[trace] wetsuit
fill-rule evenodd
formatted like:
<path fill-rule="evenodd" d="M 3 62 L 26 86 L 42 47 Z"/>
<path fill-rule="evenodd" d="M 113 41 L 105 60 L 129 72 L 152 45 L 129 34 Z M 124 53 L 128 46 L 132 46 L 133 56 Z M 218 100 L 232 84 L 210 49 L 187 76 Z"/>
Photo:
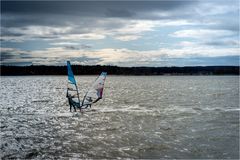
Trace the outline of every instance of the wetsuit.
<path fill-rule="evenodd" d="M 91 104 L 92 100 L 90 96 L 87 100 L 88 100 L 90 104 L 86 104 L 88 105 L 86 106 L 91 108 L 91 106 L 92 102 Z"/>
<path fill-rule="evenodd" d="M 68 98 L 68 100 L 70 107 L 70 113 L 72 109 L 73 106 L 75 112 L 76 112 L 76 108 L 74 104 L 72 99 L 70 97 L 66 97 Z"/>

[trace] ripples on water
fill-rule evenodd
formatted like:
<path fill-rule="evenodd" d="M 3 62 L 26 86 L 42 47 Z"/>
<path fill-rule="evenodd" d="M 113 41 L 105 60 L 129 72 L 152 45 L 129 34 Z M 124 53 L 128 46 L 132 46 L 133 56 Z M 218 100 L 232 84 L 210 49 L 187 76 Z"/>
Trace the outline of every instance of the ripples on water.
<path fill-rule="evenodd" d="M 66 97 L 65 99 L 67 81 L 65 76 L 28 76 L 24 77 L 1 77 L 1 102 L 0 106 L 1 126 L 1 154 L 2 158 L 114 158 L 232 158 L 239 159 L 239 76 L 147 76 L 108 76 L 106 82 L 106 86 L 103 99 L 89 110 L 82 114 L 78 113 L 70 113 Z M 95 76 L 77 76 L 77 80 L 82 96 L 87 88 L 95 78 Z"/>

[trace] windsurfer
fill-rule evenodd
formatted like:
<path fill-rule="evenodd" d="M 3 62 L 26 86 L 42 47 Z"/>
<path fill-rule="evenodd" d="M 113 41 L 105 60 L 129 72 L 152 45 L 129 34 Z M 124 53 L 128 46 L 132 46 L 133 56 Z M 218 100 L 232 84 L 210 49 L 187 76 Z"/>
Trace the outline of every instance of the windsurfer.
<path fill-rule="evenodd" d="M 67 96 L 65 96 L 69 99 L 68 100 L 70 107 L 70 113 L 73 107 L 74 109 L 75 113 L 76 112 L 76 108 L 74 104 L 74 101 L 72 100 L 73 96 L 72 97 L 70 93 L 69 95 L 67 91 Z M 81 110 L 81 109 L 80 108 L 80 110 Z"/>
<path fill-rule="evenodd" d="M 93 101 L 91 97 L 87 97 L 89 98 L 87 99 L 89 102 L 89 104 L 86 104 L 88 105 L 86 106 L 91 108 L 91 102 Z"/>

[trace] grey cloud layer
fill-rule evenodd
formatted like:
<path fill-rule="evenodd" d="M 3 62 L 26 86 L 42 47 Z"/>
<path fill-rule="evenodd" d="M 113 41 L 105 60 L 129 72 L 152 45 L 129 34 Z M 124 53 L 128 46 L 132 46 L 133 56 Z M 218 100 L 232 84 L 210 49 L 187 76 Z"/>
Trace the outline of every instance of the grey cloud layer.
<path fill-rule="evenodd" d="M 129 2 L 124 1 L 120 2 L 96 2 L 92 1 L 88 2 L 84 1 L 74 1 L 70 2 L 58 1 L 42 1 L 35 2 L 27 1 L 17 2 L 11 1 L 5 2 L 1 2 L 1 10 L 2 16 L 1 20 L 2 24 L 1 28 L 34 26 L 50 26 L 54 27 L 65 26 L 74 26 L 78 28 L 70 32 L 74 34 L 79 33 L 77 34 L 86 33 L 95 28 L 102 28 L 106 30 L 109 30 L 123 27 L 127 21 L 121 21 L 118 19 L 125 20 L 153 20 L 157 21 L 166 20 L 170 20 L 174 21 L 179 20 L 198 21 L 203 24 L 207 21 L 213 22 L 216 21 L 216 25 L 209 26 L 210 28 L 217 29 L 237 30 L 239 26 L 238 21 L 237 21 L 231 17 L 217 17 L 212 18 L 211 15 L 227 12 L 237 12 L 234 14 L 238 14 L 239 9 L 236 9 L 237 1 L 229 1 L 229 3 L 222 1 L 217 2 L 212 1 L 205 3 L 205 1 L 201 3 L 198 1 L 158 1 L 146 2 L 142 1 L 138 2 L 135 1 Z M 6 29 L 2 29 L 2 35 L 9 35 L 14 34 Z M 228 5 L 230 9 L 223 7 Z"/>
<path fill-rule="evenodd" d="M 93 45 L 86 45 L 76 41 L 83 40 L 102 40 L 108 37 L 122 42 L 127 41 L 139 40 L 143 36 L 145 32 L 154 32 L 157 27 L 164 32 L 170 27 L 175 27 L 176 30 L 166 36 L 177 39 L 197 39 L 198 43 L 192 43 L 186 42 L 182 48 L 175 53 L 175 48 L 162 48 L 161 55 L 174 53 L 177 58 L 179 54 L 183 57 L 191 53 L 193 48 L 203 52 L 210 50 L 215 51 L 210 53 L 216 56 L 218 51 L 220 56 L 227 55 L 227 47 L 234 47 L 229 49 L 231 56 L 236 53 L 236 49 L 239 44 L 236 39 L 239 34 L 239 9 L 237 0 L 223 1 L 185 1 L 170 1 L 154 1 L 150 2 L 146 1 L 134 2 L 123 1 L 115 2 L 73 1 L 69 2 L 59 1 L 42 1 L 34 2 L 28 1 L 16 2 L 12 1 L 6 2 L 1 2 L 1 40 L 6 42 L 6 49 L 8 42 L 23 42 L 27 40 L 49 41 L 49 44 L 54 48 L 44 48 L 37 52 L 31 52 L 7 50 L 1 53 L 1 62 L 4 63 L 24 62 L 29 63 L 33 60 L 37 63 L 43 63 L 44 61 L 60 63 L 65 58 L 70 58 L 72 55 L 72 59 L 80 63 L 121 64 L 127 65 L 137 60 L 135 65 L 145 64 L 150 65 L 154 64 L 159 57 L 157 53 L 152 54 L 152 57 L 147 57 L 147 60 L 143 62 L 141 55 L 149 54 L 150 53 L 137 54 L 132 57 L 132 62 L 123 62 L 129 59 L 124 52 L 118 53 L 113 52 L 111 46 L 98 52 L 90 53 L 92 56 L 84 55 L 75 55 L 72 51 L 94 49 Z M 58 51 L 55 47 L 60 46 L 64 49 L 61 54 L 57 55 Z M 213 47 L 224 47 L 225 54 Z M 48 58 L 48 52 L 53 54 Z M 69 55 L 65 55 L 64 52 L 69 52 Z M 105 56 L 101 51 L 106 52 Z M 177 64 L 176 60 L 172 62 Z"/>
<path fill-rule="evenodd" d="M 11 1 L 9 2 L 1 2 L 1 12 L 3 16 L 2 21 L 3 26 L 12 26 L 39 25 L 65 25 L 69 22 L 79 22 L 75 20 L 82 20 L 83 17 L 94 18 L 93 20 L 98 18 L 120 18 L 143 19 L 168 19 L 174 17 L 178 17 L 180 12 L 173 15 L 159 15 L 154 13 L 161 12 L 171 12 L 180 8 L 188 7 L 198 2 L 190 1 L 165 1 L 143 2 L 144 1 L 136 2 L 108 2 L 92 2 L 94 1 L 86 2 L 82 1 L 62 2 L 64 1 L 56 2 L 47 1 L 39 2 L 33 2 L 29 1 L 23 2 L 15 2 Z"/>
<path fill-rule="evenodd" d="M 74 1 L 70 2 L 58 1 L 40 1 L 36 2 L 26 1 L 20 1 L 16 2 L 12 1 L 4 2 L 1 1 L 1 11 L 2 15 L 1 20 L 2 35 L 14 35 L 11 32 L 3 28 L 16 27 L 39 26 L 50 26 L 54 27 L 65 26 L 74 26 L 78 29 L 70 30 L 72 34 L 79 33 L 77 34 L 86 33 L 95 28 L 102 28 L 108 30 L 119 28 L 125 25 L 126 21 L 119 21 L 119 19 L 124 20 L 153 20 L 157 21 L 166 20 L 170 20 L 174 21 L 179 20 L 198 21 L 203 24 L 207 21 L 212 22 L 216 21 L 216 25 L 209 26 L 210 28 L 217 29 L 237 30 L 239 27 L 238 21 L 234 18 L 230 17 L 211 17 L 212 15 L 227 12 L 237 12 L 234 14 L 238 14 L 239 9 L 237 9 L 237 1 L 228 1 L 228 3 L 221 1 L 216 2 L 212 1 L 205 3 L 205 1 L 201 3 L 198 1 L 164 1 L 142 2 L 144 1 L 136 2 L 137 1 L 128 2 L 124 1 L 120 2 L 96 2 L 92 1 L 88 2 L 84 1 Z M 224 8 L 224 6 L 229 6 L 229 8 Z M 205 11 L 207 7 L 208 11 Z"/>
<path fill-rule="evenodd" d="M 93 1 L 73 1 L 69 2 L 65 1 L 36 1 L 38 2 L 30 1 L 8 1 L 2 2 L 2 13 L 8 13 L 27 14 L 31 13 L 32 14 L 73 14 L 80 15 L 78 14 L 88 15 L 101 16 L 105 15 L 106 11 L 112 10 L 113 11 L 124 11 L 122 12 L 115 12 L 114 16 L 118 15 L 118 16 L 122 17 L 126 15 L 125 11 L 146 11 L 153 10 L 151 11 L 160 10 L 173 10 L 181 7 L 187 6 L 193 3 L 197 3 L 197 1 L 180 1 L 175 1 L 120 1 L 114 1 L 116 2 L 106 1 L 101 2 Z M 109 16 L 113 16 L 110 13 Z"/>

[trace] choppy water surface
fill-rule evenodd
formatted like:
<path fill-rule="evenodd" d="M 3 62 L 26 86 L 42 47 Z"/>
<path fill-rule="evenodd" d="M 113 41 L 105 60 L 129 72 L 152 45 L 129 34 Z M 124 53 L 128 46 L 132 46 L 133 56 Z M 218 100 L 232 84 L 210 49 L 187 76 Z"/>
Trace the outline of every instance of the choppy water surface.
<path fill-rule="evenodd" d="M 147 76 L 108 76 L 106 82 L 106 86 L 103 99 L 89 110 L 83 113 L 70 113 L 66 97 L 67 76 L 27 76 L 25 77 L 1 77 L 1 104 L 0 108 L 1 124 L 1 154 L 2 158 L 83 158 L 234 158 L 239 159 L 239 76 Z M 95 79 L 95 76 L 76 76 L 82 96 L 87 88 Z"/>

